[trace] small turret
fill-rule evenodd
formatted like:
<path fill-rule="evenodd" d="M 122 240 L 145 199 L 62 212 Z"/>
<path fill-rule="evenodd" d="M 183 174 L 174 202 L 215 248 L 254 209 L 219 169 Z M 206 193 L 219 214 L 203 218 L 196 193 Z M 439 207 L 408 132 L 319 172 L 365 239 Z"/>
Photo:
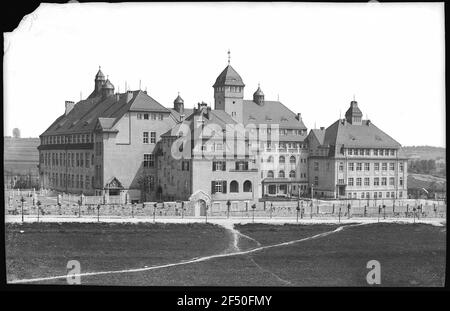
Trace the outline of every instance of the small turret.
<path fill-rule="evenodd" d="M 360 109 L 359 109 L 357 101 L 354 99 L 355 100 L 351 101 L 349 109 L 346 111 L 345 116 L 345 120 L 349 123 L 353 125 L 361 125 L 362 123 L 362 117 L 363 115 Z"/>
<path fill-rule="evenodd" d="M 102 87 L 105 82 L 105 76 L 101 70 L 101 68 L 99 65 L 99 69 L 95 77 L 95 92 L 98 96 L 101 93 Z"/>
<path fill-rule="evenodd" d="M 253 95 L 253 100 L 256 104 L 260 105 L 263 105 L 264 103 L 264 94 L 261 89 L 259 84 L 258 83 L 258 88 Z"/>
<path fill-rule="evenodd" d="M 174 101 L 174 110 L 175 110 L 181 114 L 185 113 L 184 112 L 184 101 L 180 96 L 178 92 L 178 95 L 176 99 Z"/>
<path fill-rule="evenodd" d="M 109 96 L 114 94 L 114 85 L 107 79 L 103 85 L 102 88 L 102 94 L 103 98 L 105 98 Z"/>

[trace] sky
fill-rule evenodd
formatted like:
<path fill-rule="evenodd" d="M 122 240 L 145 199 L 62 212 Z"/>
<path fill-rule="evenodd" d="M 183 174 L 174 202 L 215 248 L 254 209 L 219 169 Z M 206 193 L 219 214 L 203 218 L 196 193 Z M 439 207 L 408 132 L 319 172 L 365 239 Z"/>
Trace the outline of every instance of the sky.
<path fill-rule="evenodd" d="M 147 89 L 149 95 L 165 106 L 170 108 L 179 91 L 188 108 L 202 101 L 213 105 L 213 83 L 227 64 L 229 49 L 231 54 L 231 64 L 245 81 L 245 99 L 250 99 L 259 82 L 267 100 L 279 100 L 294 112 L 301 113 L 305 124 L 309 129 L 329 126 L 346 112 L 352 99 L 356 99 L 364 116 L 403 145 L 429 145 L 445 147 L 445 64 L 444 3 L 373 3 L 356 4 L 284 3 L 99 3 L 41 4 L 37 10 L 24 18 L 13 32 L 4 34 L 4 135 L 12 135 L 12 128 L 19 127 L 22 137 L 36 137 L 43 133 L 57 117 L 64 113 L 65 100 L 78 101 L 91 93 L 94 87 L 94 77 L 100 65 L 117 90 L 124 92 L 126 83 L 130 89 Z"/>

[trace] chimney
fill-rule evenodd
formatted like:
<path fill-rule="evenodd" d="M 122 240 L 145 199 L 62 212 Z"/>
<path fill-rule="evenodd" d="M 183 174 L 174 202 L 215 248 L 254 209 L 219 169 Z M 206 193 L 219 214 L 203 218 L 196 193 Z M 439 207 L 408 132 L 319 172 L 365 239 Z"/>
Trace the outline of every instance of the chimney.
<path fill-rule="evenodd" d="M 184 121 L 185 117 L 185 115 L 184 114 L 180 114 L 180 121 Z"/>
<path fill-rule="evenodd" d="M 366 122 L 367 126 L 370 126 L 371 122 L 372 121 L 368 120 Z"/>
<path fill-rule="evenodd" d="M 127 103 L 130 102 L 130 101 L 133 97 L 133 91 L 129 90 L 126 92 L 126 101 Z"/>
<path fill-rule="evenodd" d="M 65 115 L 68 115 L 75 105 L 76 104 L 72 101 L 65 101 Z"/>
<path fill-rule="evenodd" d="M 320 127 L 320 130 L 324 130 L 325 128 L 324 127 Z"/>
<path fill-rule="evenodd" d="M 120 99 L 120 93 L 116 93 L 115 96 L 116 94 L 116 101 L 119 101 Z"/>
<path fill-rule="evenodd" d="M 297 113 L 296 119 L 300 121 L 302 118 L 301 117 L 301 113 Z"/>

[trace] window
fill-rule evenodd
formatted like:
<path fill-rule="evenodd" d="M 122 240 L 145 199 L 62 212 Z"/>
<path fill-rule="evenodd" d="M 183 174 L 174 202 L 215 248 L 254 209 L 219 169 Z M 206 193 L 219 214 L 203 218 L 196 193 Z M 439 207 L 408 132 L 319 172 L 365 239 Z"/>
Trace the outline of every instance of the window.
<path fill-rule="evenodd" d="M 80 153 L 80 167 L 84 167 L 84 154 L 82 153 Z"/>
<path fill-rule="evenodd" d="M 239 190 L 239 185 L 237 181 L 233 180 L 232 182 L 231 180 L 230 187 L 230 193 L 233 192 L 233 193 L 237 193 Z"/>
<path fill-rule="evenodd" d="M 400 172 L 403 172 L 404 168 L 404 164 L 402 161 L 399 165 L 400 168 Z"/>
<path fill-rule="evenodd" d="M 370 171 L 370 163 L 364 163 L 364 170 L 366 171 Z"/>
<path fill-rule="evenodd" d="M 380 164 L 378 163 L 374 163 L 374 169 L 375 171 L 379 171 L 380 169 Z"/>
<path fill-rule="evenodd" d="M 390 151 L 390 155 L 393 156 L 395 156 L 395 149 L 391 149 Z"/>
<path fill-rule="evenodd" d="M 364 177 L 364 186 L 370 186 L 370 178 L 366 177 L 365 179 Z"/>
<path fill-rule="evenodd" d="M 394 171 L 395 169 L 395 163 L 391 163 L 393 162 L 389 163 L 389 170 L 390 170 Z"/>
<path fill-rule="evenodd" d="M 389 198 L 390 196 L 390 192 L 386 192 L 386 198 Z"/>
<path fill-rule="evenodd" d="M 358 171 L 362 171 L 362 163 L 357 163 L 356 171 L 357 170 Z"/>
<path fill-rule="evenodd" d="M 182 171 L 189 171 L 189 161 L 182 161 Z"/>
<path fill-rule="evenodd" d="M 211 184 L 211 192 L 214 193 L 218 192 L 221 193 L 226 193 L 226 181 L 212 181 Z"/>
<path fill-rule="evenodd" d="M 349 171 L 354 171 L 354 163 L 349 163 Z"/>
<path fill-rule="evenodd" d="M 290 162 L 291 164 L 295 164 L 296 163 L 296 159 L 295 156 L 291 156 L 290 158 Z"/>
<path fill-rule="evenodd" d="M 79 155 L 80 154 L 76 153 L 76 167 L 79 167 Z"/>
<path fill-rule="evenodd" d="M 386 177 L 382 177 L 381 181 L 381 185 L 384 186 L 388 185 L 387 184 L 387 178 Z"/>
<path fill-rule="evenodd" d="M 215 171 L 225 171 L 226 169 L 226 162 L 224 161 L 213 161 L 212 164 L 212 170 Z"/>
<path fill-rule="evenodd" d="M 344 183 L 344 179 L 338 179 L 338 184 L 343 185 Z"/>
<path fill-rule="evenodd" d="M 137 119 L 142 119 L 142 114 L 138 113 L 137 115 Z"/>
<path fill-rule="evenodd" d="M 361 194 L 361 199 L 364 199 L 365 198 L 365 194 L 363 191 Z"/>
<path fill-rule="evenodd" d="M 387 163 L 382 163 L 382 171 L 387 171 Z"/>
<path fill-rule="evenodd" d="M 348 155 L 353 155 L 353 149 L 348 149 Z"/>
<path fill-rule="evenodd" d="M 290 179 L 291 178 L 295 178 L 296 176 L 296 172 L 293 170 L 291 170 L 289 174 Z"/>
<path fill-rule="evenodd" d="M 378 195 L 377 192 L 374 192 L 374 199 L 377 199 Z"/>
<path fill-rule="evenodd" d="M 365 155 L 368 156 L 370 155 L 370 149 L 365 149 Z"/>
<path fill-rule="evenodd" d="M 348 178 L 348 184 L 349 186 L 353 186 L 354 184 L 354 179 L 352 178 Z"/>
<path fill-rule="evenodd" d="M 142 116 L 144 116 L 144 120 L 149 120 L 149 115 L 150 114 L 146 113 Z"/>
<path fill-rule="evenodd" d="M 269 178 L 273 178 L 274 176 L 274 174 L 272 170 L 269 170 L 267 174 L 268 179 Z"/>
<path fill-rule="evenodd" d="M 402 186 L 403 186 L 403 177 L 400 177 L 399 180 L 399 185 Z M 400 193 L 401 193 L 401 192 L 400 191 Z"/>
<path fill-rule="evenodd" d="M 379 179 L 380 178 L 376 177 L 374 179 L 374 186 L 379 186 Z"/>
<path fill-rule="evenodd" d="M 344 169 L 344 163 L 343 162 L 339 162 L 339 171 L 343 171 Z"/>
<path fill-rule="evenodd" d="M 362 178 L 356 178 L 356 186 L 361 186 L 362 184 Z"/>
<path fill-rule="evenodd" d="M 373 154 L 374 152 L 374 156 L 378 156 L 378 149 L 374 149 L 373 152 L 374 150 Z"/>
<path fill-rule="evenodd" d="M 319 169 L 319 163 L 318 162 L 314 162 L 314 171 L 318 171 Z"/>
<path fill-rule="evenodd" d="M 318 176 L 315 176 L 314 179 L 314 185 L 317 186 L 319 185 L 319 180 Z"/>
<path fill-rule="evenodd" d="M 154 155 L 152 154 L 144 154 L 144 168 L 154 167 Z"/>
<path fill-rule="evenodd" d="M 143 142 L 144 144 L 148 144 L 149 142 L 149 132 L 143 132 Z"/>
<path fill-rule="evenodd" d="M 395 178 L 394 177 L 390 177 L 389 180 L 389 184 L 390 186 L 394 186 L 395 184 Z"/>
<path fill-rule="evenodd" d="M 86 168 L 89 168 L 90 167 L 90 163 L 89 162 L 90 158 L 89 153 L 85 153 L 85 160 Z"/>
<path fill-rule="evenodd" d="M 280 156 L 279 159 L 279 163 L 281 164 L 285 163 L 285 157 L 284 156 Z"/>
<path fill-rule="evenodd" d="M 267 160 L 267 162 L 270 162 L 268 163 L 273 162 L 273 157 L 271 156 L 269 156 Z"/>
<path fill-rule="evenodd" d="M 154 144 L 155 142 L 156 144 L 156 132 L 151 132 L 150 135 L 150 143 Z"/>
<path fill-rule="evenodd" d="M 284 178 L 285 177 L 285 173 L 284 170 L 280 170 L 278 174 L 279 179 L 280 178 Z"/>
<path fill-rule="evenodd" d="M 252 185 L 251 181 L 247 180 L 246 180 L 243 185 L 243 192 L 252 192 Z"/>
<path fill-rule="evenodd" d="M 235 169 L 238 171 L 247 171 L 248 169 L 248 162 L 246 161 L 239 161 L 235 162 Z"/>

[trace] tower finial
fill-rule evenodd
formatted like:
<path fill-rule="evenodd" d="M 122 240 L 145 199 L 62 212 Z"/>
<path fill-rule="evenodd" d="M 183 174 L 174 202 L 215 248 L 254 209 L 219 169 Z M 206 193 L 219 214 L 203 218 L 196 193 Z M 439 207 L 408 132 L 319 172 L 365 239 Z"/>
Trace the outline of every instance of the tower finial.
<path fill-rule="evenodd" d="M 231 53 L 229 48 L 227 54 L 228 52 L 228 65 L 230 65 L 231 57 Z"/>
<path fill-rule="evenodd" d="M 355 101 L 355 94 L 353 94 L 353 101 Z"/>
<path fill-rule="evenodd" d="M 260 88 L 260 83 L 258 81 L 258 88 Z"/>

